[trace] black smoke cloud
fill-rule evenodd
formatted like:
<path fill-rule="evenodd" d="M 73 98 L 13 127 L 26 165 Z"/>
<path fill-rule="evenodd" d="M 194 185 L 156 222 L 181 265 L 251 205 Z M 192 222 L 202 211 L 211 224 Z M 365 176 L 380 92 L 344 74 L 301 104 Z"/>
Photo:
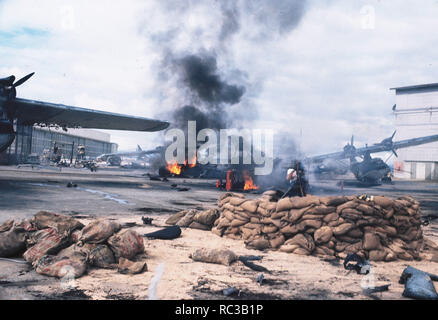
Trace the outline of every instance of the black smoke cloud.
<path fill-rule="evenodd" d="M 264 79 L 259 76 L 255 82 L 249 83 L 247 73 L 234 64 L 235 50 L 246 41 L 253 41 L 262 46 L 287 34 L 297 27 L 305 14 L 308 4 L 308 0 L 209 0 L 203 1 L 181 0 L 159 0 L 158 5 L 163 14 L 172 18 L 164 19 L 158 30 L 148 33 L 149 38 L 158 50 L 163 52 L 163 58 L 159 66 L 159 78 L 164 89 L 162 96 L 174 106 L 170 119 L 173 127 L 186 129 L 188 120 L 197 121 L 197 130 L 204 128 L 218 129 L 235 127 L 241 129 L 241 120 L 257 120 L 257 108 L 252 101 L 261 90 Z M 205 30 L 203 22 L 198 22 L 199 14 L 203 18 L 199 21 L 214 21 Z M 144 27 L 147 32 L 149 22 L 145 20 Z M 171 98 L 167 93 L 172 91 Z"/>
<path fill-rule="evenodd" d="M 196 55 L 192 54 L 175 61 L 182 70 L 182 79 L 190 90 L 202 101 L 216 106 L 223 103 L 228 104 L 234 104 L 239 103 L 245 91 L 245 87 L 236 85 L 231 85 L 225 82 L 218 74 L 216 58 L 210 55 Z"/>

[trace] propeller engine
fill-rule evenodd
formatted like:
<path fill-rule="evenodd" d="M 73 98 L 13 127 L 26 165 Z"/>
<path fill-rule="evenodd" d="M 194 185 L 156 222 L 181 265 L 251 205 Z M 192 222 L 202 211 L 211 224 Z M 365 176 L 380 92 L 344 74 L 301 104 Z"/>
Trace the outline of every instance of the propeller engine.
<path fill-rule="evenodd" d="M 12 122 L 13 119 L 10 119 L 10 116 L 5 108 L 3 108 L 3 104 L 7 102 L 16 98 L 16 87 L 21 85 L 34 75 L 34 73 L 31 73 L 15 82 L 16 77 L 12 75 L 6 78 L 0 79 L 0 152 L 2 152 L 8 148 L 11 145 L 15 138 L 15 134 Z"/>
<path fill-rule="evenodd" d="M 29 74 L 15 82 L 15 76 L 10 76 L 6 78 L 0 80 L 0 86 L 2 86 L 1 91 L 2 91 L 0 94 L 6 97 L 8 100 L 15 99 L 16 95 L 16 88 L 24 83 L 30 78 L 34 75 L 34 72 Z"/>
<path fill-rule="evenodd" d="M 397 130 L 395 130 L 391 136 L 383 140 L 378 144 L 384 146 L 387 148 L 392 151 L 395 156 L 398 157 L 398 155 L 395 150 L 393 146 L 393 139 L 395 135 Z"/>

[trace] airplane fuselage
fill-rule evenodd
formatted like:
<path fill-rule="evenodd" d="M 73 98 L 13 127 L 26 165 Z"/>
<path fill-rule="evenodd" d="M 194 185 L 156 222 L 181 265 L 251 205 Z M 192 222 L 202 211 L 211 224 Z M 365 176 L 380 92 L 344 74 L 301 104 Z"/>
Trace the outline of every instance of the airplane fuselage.
<path fill-rule="evenodd" d="M 356 178 L 358 180 L 362 182 L 369 182 L 378 183 L 382 181 L 391 171 L 389 167 L 382 159 L 378 158 L 370 158 L 372 159 L 367 159 L 361 162 L 352 161 L 350 165 L 350 169 Z"/>

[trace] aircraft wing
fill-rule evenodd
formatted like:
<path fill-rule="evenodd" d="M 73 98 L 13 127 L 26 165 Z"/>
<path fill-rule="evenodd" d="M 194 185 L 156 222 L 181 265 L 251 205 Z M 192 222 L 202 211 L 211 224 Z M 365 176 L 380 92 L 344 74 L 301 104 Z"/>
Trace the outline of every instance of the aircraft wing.
<path fill-rule="evenodd" d="M 425 144 L 438 141 L 438 135 L 433 135 L 417 138 L 408 139 L 394 142 L 390 145 L 378 144 L 370 146 L 355 149 L 355 156 L 363 156 L 367 152 L 371 153 L 369 154 L 375 153 L 396 150 L 403 148 Z M 342 152 L 338 152 L 327 154 L 306 158 L 309 162 L 321 162 L 327 159 L 334 159 L 339 160 L 349 158 L 350 156 L 348 153 L 340 151 Z"/>
<path fill-rule="evenodd" d="M 76 107 L 39 101 L 17 98 L 6 102 L 5 107 L 9 115 L 20 120 L 24 124 L 31 125 L 35 124 L 58 125 L 62 127 L 104 129 L 138 131 L 146 131 L 150 132 L 164 130 L 169 126 L 169 122 L 140 117 Z"/>
<path fill-rule="evenodd" d="M 393 148 L 396 150 L 402 148 L 403 148 L 425 144 L 438 141 L 438 135 L 433 135 L 429 136 L 409 139 L 398 141 L 393 143 Z"/>
<path fill-rule="evenodd" d="M 342 152 L 337 152 L 326 154 L 310 157 L 306 158 L 306 161 L 308 161 L 316 163 L 321 162 L 327 159 L 341 160 L 347 158 L 349 158 L 348 157 L 345 152 L 341 151 Z"/>

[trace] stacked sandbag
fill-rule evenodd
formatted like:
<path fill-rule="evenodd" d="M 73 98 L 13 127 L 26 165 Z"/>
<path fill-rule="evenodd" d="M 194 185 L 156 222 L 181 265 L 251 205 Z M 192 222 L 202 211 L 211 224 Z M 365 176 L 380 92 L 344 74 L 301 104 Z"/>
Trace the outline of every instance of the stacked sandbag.
<path fill-rule="evenodd" d="M 166 224 L 173 225 L 177 225 L 180 227 L 184 227 L 203 230 L 211 230 L 214 223 L 219 216 L 219 211 L 214 208 L 201 211 L 193 209 L 181 211 L 173 215 L 166 220 Z"/>
<path fill-rule="evenodd" d="M 24 259 L 32 265 L 38 273 L 61 278 L 66 276 L 76 278 L 82 276 L 86 271 L 88 266 L 103 268 L 118 268 L 120 272 L 134 274 L 147 270 L 146 263 L 139 261 L 131 261 L 127 259 L 135 259 L 137 255 L 144 252 L 144 244 L 142 236 L 130 229 L 121 229 L 120 223 L 107 219 L 95 219 L 86 226 L 74 218 L 44 211 L 39 211 L 31 220 L 24 220 L 19 223 L 9 220 L 0 225 L 0 257 L 16 257 L 22 254 Z"/>
<path fill-rule="evenodd" d="M 364 258 L 376 261 L 411 260 L 420 258 L 419 254 L 423 245 L 423 239 L 420 216 L 419 203 L 410 196 L 404 196 L 395 200 L 382 196 L 347 196 L 321 197 L 313 196 L 284 198 L 280 200 L 278 191 L 266 191 L 259 199 L 246 199 L 242 194 L 225 193 L 219 199 L 220 216 L 215 222 L 212 230 L 215 234 L 235 239 L 243 239 L 247 247 L 261 250 L 272 249 L 303 255 L 313 255 L 345 258 L 348 253 L 356 253 Z"/>

